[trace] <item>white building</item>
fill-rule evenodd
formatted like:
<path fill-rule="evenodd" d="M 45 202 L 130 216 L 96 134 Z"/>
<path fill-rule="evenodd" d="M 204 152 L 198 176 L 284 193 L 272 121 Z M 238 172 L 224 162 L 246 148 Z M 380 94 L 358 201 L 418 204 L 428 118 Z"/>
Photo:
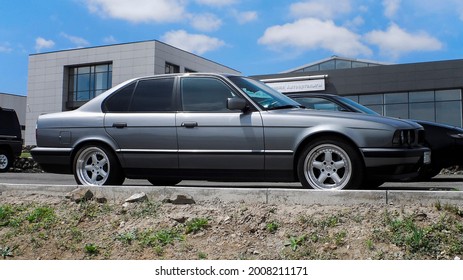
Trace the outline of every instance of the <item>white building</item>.
<path fill-rule="evenodd" d="M 239 71 L 233 69 L 158 41 L 154 40 L 141 42 L 68 50 L 30 55 L 29 59 L 28 80 L 28 88 L 25 145 L 35 145 L 35 124 L 39 115 L 46 113 L 57 112 L 75 109 L 104 91 L 126 80 L 136 77 L 167 73 L 198 72 L 235 73 L 239 75 Z"/>

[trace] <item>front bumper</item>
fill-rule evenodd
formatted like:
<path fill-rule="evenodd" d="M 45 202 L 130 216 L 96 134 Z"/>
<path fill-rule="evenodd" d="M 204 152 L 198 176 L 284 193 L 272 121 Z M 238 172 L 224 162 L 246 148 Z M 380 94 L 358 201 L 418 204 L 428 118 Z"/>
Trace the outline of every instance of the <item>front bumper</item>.
<path fill-rule="evenodd" d="M 364 156 L 368 177 L 381 178 L 384 180 L 393 179 L 391 180 L 410 178 L 417 176 L 420 169 L 424 166 L 431 164 L 431 152 L 429 148 L 423 147 L 416 148 L 393 148 L 389 149 L 385 148 L 367 148 L 361 149 Z"/>
<path fill-rule="evenodd" d="M 52 173 L 68 174 L 72 174 L 72 164 L 71 162 L 72 148 L 52 148 L 36 147 L 31 150 L 31 154 L 33 158 L 41 167 L 44 171 Z"/>

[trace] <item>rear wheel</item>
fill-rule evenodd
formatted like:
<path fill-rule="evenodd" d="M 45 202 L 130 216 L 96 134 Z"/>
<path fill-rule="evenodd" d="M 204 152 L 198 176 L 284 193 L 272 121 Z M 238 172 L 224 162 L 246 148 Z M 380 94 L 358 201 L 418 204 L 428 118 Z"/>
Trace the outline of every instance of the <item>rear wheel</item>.
<path fill-rule="evenodd" d="M 108 185 L 121 185 L 125 179 L 125 177 L 123 173 L 118 160 L 112 151 L 102 146 L 85 146 L 80 149 L 75 158 L 73 166 L 73 171 L 75 179 L 78 184 L 95 186 Z"/>
<path fill-rule="evenodd" d="M 364 176 L 363 166 L 362 161 L 356 150 L 352 146 L 341 140 L 334 139 L 328 140 L 322 139 L 318 139 L 307 146 L 299 158 L 297 166 L 298 176 L 303 186 L 310 188 L 322 190 L 339 190 L 349 188 L 356 188 L 360 187 Z"/>
<path fill-rule="evenodd" d="M 0 172 L 7 172 L 10 168 L 13 163 L 13 158 L 9 152 L 3 149 L 0 149 Z"/>

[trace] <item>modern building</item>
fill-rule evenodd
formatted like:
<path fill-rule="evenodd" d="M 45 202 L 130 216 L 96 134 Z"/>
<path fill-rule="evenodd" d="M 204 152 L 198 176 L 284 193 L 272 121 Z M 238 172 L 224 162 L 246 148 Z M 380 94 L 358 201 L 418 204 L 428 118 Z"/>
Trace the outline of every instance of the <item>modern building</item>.
<path fill-rule="evenodd" d="M 2 93 L 0 91 L 0 107 L 4 108 L 13 109 L 15 110 L 22 129 L 23 136 L 24 138 L 25 130 L 25 121 L 26 117 L 27 101 L 27 96 L 15 95 L 14 94 Z"/>
<path fill-rule="evenodd" d="M 463 111 L 462 100 L 463 78 L 463 60 L 456 60 L 403 64 L 386 65 L 381 63 L 344 58 L 334 56 L 330 58 L 296 68 L 280 74 L 260 75 L 254 77 L 283 92 L 323 92 L 336 94 L 348 97 L 359 103 L 364 105 L 383 115 L 388 116 L 421 120 L 427 120 L 462 127 L 463 122 L 462 115 Z"/>
<path fill-rule="evenodd" d="M 137 77 L 168 73 L 195 72 L 239 73 L 239 71 L 182 50 L 156 40 L 131 43 L 69 50 L 29 55 L 28 86 L 25 144 L 30 145 L 35 145 L 35 124 L 39 115 L 44 113 L 57 112 L 75 109 L 104 91 L 126 80 Z"/>

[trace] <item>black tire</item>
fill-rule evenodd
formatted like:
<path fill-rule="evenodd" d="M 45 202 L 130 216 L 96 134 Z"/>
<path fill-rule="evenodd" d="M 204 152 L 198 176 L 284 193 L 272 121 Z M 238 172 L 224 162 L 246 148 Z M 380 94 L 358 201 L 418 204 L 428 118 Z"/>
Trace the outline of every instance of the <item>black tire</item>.
<path fill-rule="evenodd" d="M 181 182 L 181 180 L 171 179 L 164 179 L 148 178 L 147 180 L 154 186 L 174 186 Z"/>
<path fill-rule="evenodd" d="M 9 170 L 13 163 L 14 159 L 12 155 L 8 151 L 4 149 L 0 149 L 0 173 L 6 172 L 9 171 Z"/>
<path fill-rule="evenodd" d="M 88 145 L 81 148 L 75 156 L 73 166 L 73 172 L 76 182 L 81 185 L 90 185 L 94 186 L 109 185 L 120 185 L 124 182 L 125 178 L 123 171 L 117 158 L 111 150 L 103 146 L 95 145 Z"/>
<path fill-rule="evenodd" d="M 364 176 L 364 171 L 363 162 L 356 148 L 353 147 L 342 140 L 335 138 L 330 139 L 318 139 L 310 143 L 301 154 L 298 160 L 297 167 L 298 178 L 304 187 L 322 190 L 356 189 L 361 187 Z"/>

